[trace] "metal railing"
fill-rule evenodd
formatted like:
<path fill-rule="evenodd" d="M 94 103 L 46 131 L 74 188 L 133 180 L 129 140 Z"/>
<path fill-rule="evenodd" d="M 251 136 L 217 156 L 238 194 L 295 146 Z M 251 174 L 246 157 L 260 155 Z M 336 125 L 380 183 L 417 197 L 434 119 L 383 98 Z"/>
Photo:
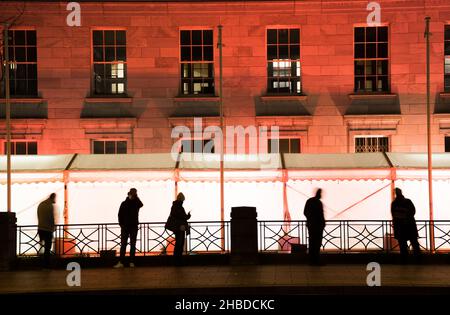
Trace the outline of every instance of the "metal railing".
<path fill-rule="evenodd" d="M 392 220 L 341 220 L 339 221 L 327 221 L 323 236 L 322 248 L 326 251 L 343 253 L 350 252 L 391 252 L 399 250 L 398 242 L 393 238 Z M 82 224 L 58 225 L 54 234 L 54 240 L 53 253 L 59 256 L 86 256 L 93 257 L 101 255 L 102 251 L 120 250 L 120 226 L 116 223 L 104 224 Z M 291 244 L 308 244 L 308 232 L 305 221 L 258 221 L 258 246 L 260 252 L 291 252 Z M 186 252 L 191 253 L 229 253 L 231 248 L 230 235 L 230 222 L 213 221 L 208 222 L 190 222 L 190 233 L 186 239 Z M 174 251 L 174 236 L 172 232 L 165 230 L 164 223 L 140 223 L 136 246 L 136 255 L 163 255 Z M 429 221 L 417 221 L 420 245 L 424 251 L 450 251 L 450 221 L 434 221 L 432 227 Z M 37 256 L 42 250 L 36 226 L 17 226 L 17 256 Z M 435 242 L 435 249 L 430 248 L 430 232 L 432 228 L 434 232 Z"/>
<path fill-rule="evenodd" d="M 53 253 L 59 256 L 86 256 L 93 257 L 101 255 L 103 251 L 120 251 L 120 226 L 116 223 L 106 223 L 104 224 L 81 224 L 57 225 L 54 235 L 54 243 L 52 249 Z M 219 252 L 228 252 L 230 249 L 229 238 L 229 222 L 190 222 L 190 233 L 186 239 L 186 249 L 188 253 Z M 162 255 L 173 252 L 175 242 L 173 233 L 164 228 L 165 223 L 141 223 L 139 226 L 136 245 L 136 255 Z M 17 226 L 17 256 L 37 256 L 42 250 L 37 228 L 37 226 Z"/>
<path fill-rule="evenodd" d="M 388 220 L 343 220 L 339 221 L 326 221 L 326 226 L 323 235 L 322 249 L 326 251 L 344 252 L 384 252 L 399 251 L 399 246 L 397 242 L 393 237 L 394 233 L 392 225 L 392 221 Z M 264 251 L 289 252 L 291 249 L 291 244 L 308 244 L 308 232 L 305 221 L 291 221 L 289 225 L 283 221 L 259 221 L 259 250 Z M 423 250 L 428 251 L 450 251 L 450 221 L 433 221 L 433 226 L 431 226 L 430 221 L 417 221 L 417 225 L 419 236 L 419 242 Z M 430 248 L 430 232 L 432 227 L 434 231 L 435 245 L 434 249 Z"/>

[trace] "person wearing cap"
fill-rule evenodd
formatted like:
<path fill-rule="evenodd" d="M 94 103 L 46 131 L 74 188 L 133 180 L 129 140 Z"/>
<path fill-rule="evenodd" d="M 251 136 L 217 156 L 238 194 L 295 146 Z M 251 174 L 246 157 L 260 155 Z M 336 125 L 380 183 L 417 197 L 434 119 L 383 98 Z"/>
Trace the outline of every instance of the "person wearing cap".
<path fill-rule="evenodd" d="M 121 204 L 118 215 L 119 224 L 121 228 L 121 238 L 120 259 L 118 263 L 113 268 L 123 268 L 124 264 L 126 249 L 128 242 L 128 237 L 130 240 L 130 262 L 129 267 L 135 267 L 134 262 L 136 248 L 136 244 L 139 221 L 138 219 L 139 215 L 139 211 L 143 204 L 137 195 L 137 189 L 133 188 L 128 192 L 127 197 Z"/>
<path fill-rule="evenodd" d="M 175 265 L 182 265 L 182 257 L 186 233 L 189 228 L 187 220 L 189 220 L 191 216 L 190 212 L 186 214 L 185 210 L 183 207 L 183 203 L 186 197 L 180 192 L 177 196 L 176 200 L 172 204 L 170 216 L 173 216 L 175 239 L 175 244 L 174 255 Z"/>

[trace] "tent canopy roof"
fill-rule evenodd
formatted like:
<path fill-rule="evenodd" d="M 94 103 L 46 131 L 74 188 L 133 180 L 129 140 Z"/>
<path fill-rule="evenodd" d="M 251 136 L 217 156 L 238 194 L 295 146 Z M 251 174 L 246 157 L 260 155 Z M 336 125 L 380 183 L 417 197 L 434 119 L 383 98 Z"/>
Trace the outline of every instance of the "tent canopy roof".
<path fill-rule="evenodd" d="M 181 170 L 195 170 L 220 169 L 219 154 L 212 154 L 203 156 L 194 154 L 182 154 L 178 161 L 169 153 L 151 154 L 101 155 L 88 155 L 84 154 L 72 155 L 57 155 L 11 156 L 12 172 L 42 172 L 70 170 L 77 171 L 109 170 L 116 171 L 173 170 L 177 168 Z M 323 169 L 388 169 L 392 166 L 400 169 L 417 168 L 422 169 L 427 168 L 427 155 L 423 153 L 387 153 L 385 157 L 384 153 L 356 153 L 352 154 L 283 154 L 247 155 L 225 155 L 225 170 L 271 170 L 284 168 L 290 170 Z M 433 169 L 450 169 L 450 153 L 434 153 L 433 158 Z M 6 172 L 6 156 L 0 156 L 0 172 Z"/>

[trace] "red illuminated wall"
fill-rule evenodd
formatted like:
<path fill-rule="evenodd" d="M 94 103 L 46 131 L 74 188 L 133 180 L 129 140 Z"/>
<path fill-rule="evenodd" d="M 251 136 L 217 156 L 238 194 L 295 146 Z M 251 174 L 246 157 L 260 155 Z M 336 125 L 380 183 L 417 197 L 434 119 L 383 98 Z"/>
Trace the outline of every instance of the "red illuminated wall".
<path fill-rule="evenodd" d="M 13 138 L 38 139 L 39 154 L 90 153 L 90 139 L 111 138 L 127 139 L 130 153 L 168 152 L 173 142 L 170 136 L 172 125 L 192 123 L 190 118 L 170 118 L 183 106 L 205 106 L 205 101 L 199 99 L 185 100 L 175 99 L 179 92 L 179 28 L 200 27 L 214 28 L 214 39 L 216 45 L 218 24 L 223 24 L 223 89 L 226 125 L 279 125 L 284 136 L 299 136 L 302 141 L 302 152 L 314 153 L 353 152 L 353 136 L 357 134 L 386 135 L 390 137 L 392 152 L 426 152 L 426 79 L 424 27 L 424 15 L 431 16 L 431 99 L 433 108 L 438 103 L 445 103 L 444 84 L 444 25 L 450 22 L 450 2 L 446 0 L 381 0 L 381 22 L 389 25 L 391 97 L 398 100 L 400 114 L 378 115 L 369 111 L 356 116 L 347 114 L 352 103 L 353 83 L 353 31 L 355 25 L 364 24 L 368 13 L 366 6 L 369 1 L 248 1 L 173 3 L 168 2 L 148 3 L 82 3 L 82 27 L 67 27 L 66 22 L 66 2 L 59 3 L 28 1 L 25 13 L 18 27 L 28 27 L 37 29 L 39 92 L 48 109 L 48 119 L 16 119 L 13 123 Z M 131 99 L 119 100 L 120 106 L 129 107 L 136 116 L 131 118 L 80 118 L 86 102 L 95 102 L 89 99 L 91 70 L 91 30 L 97 28 L 124 28 L 127 32 L 128 91 Z M 266 28 L 272 26 L 299 26 L 301 34 L 302 89 L 306 97 L 288 99 L 303 106 L 310 115 L 256 115 L 258 106 L 286 101 L 282 98 L 260 98 L 266 94 Z M 444 138 L 450 125 L 450 108 L 432 117 L 432 142 L 434 152 L 444 152 Z M 0 20 L 14 13 L 18 4 L 14 2 L 1 2 Z M 218 85 L 219 55 L 215 48 L 215 72 Z M 219 124 L 218 118 L 209 118 L 209 124 Z M 212 99 L 206 106 L 217 106 L 217 99 Z M 107 103 L 112 100 L 94 100 Z M 0 127 L 4 131 L 4 119 Z"/>

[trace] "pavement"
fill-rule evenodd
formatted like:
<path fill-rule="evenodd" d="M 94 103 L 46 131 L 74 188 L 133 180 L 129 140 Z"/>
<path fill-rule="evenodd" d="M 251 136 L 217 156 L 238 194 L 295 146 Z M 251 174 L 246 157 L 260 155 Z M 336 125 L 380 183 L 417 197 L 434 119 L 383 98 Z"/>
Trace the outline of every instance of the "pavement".
<path fill-rule="evenodd" d="M 450 264 L 420 265 L 406 265 L 380 264 L 381 286 L 369 287 L 366 282 L 369 272 L 366 264 L 331 264 L 323 266 L 312 266 L 301 264 L 291 264 L 275 265 L 236 265 L 190 266 L 177 267 L 173 266 L 137 266 L 133 268 L 114 269 L 110 268 L 80 268 L 80 286 L 68 286 L 66 280 L 71 272 L 63 269 L 51 270 L 24 270 L 0 272 L 0 294 L 158 294 L 163 295 L 198 294 L 202 295 L 223 294 L 287 294 L 292 295 L 327 294 L 450 294 Z"/>

